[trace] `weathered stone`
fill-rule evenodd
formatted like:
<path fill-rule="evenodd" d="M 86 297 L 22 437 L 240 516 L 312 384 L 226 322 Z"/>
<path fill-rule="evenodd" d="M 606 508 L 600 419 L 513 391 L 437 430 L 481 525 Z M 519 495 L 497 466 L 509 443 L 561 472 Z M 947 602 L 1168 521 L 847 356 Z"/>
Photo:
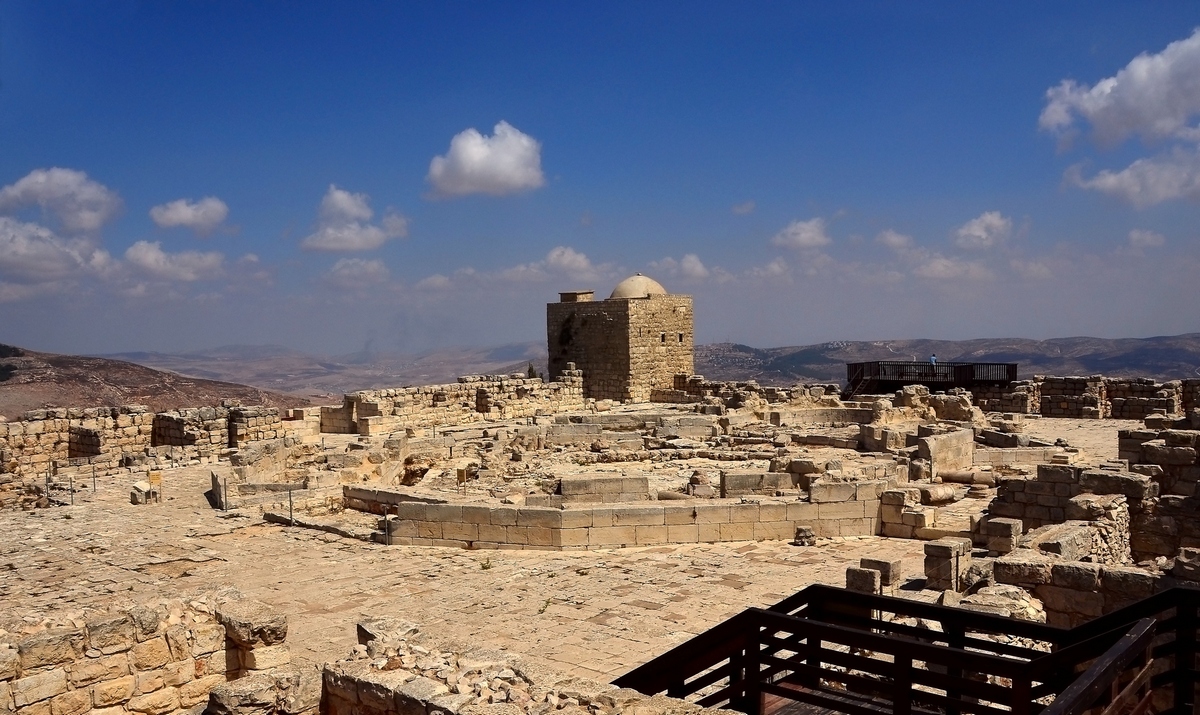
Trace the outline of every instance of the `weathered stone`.
<path fill-rule="evenodd" d="M 85 638 L 82 630 L 74 629 L 56 629 L 30 636 L 20 641 L 18 647 L 22 669 L 27 670 L 71 661 L 82 655 Z"/>
<path fill-rule="evenodd" d="M 128 710 L 149 715 L 163 715 L 178 708 L 179 704 L 178 692 L 176 688 L 168 687 L 146 695 L 142 695 L 131 699 L 126 706 Z"/>
<path fill-rule="evenodd" d="M 171 660 L 171 652 L 165 637 L 160 637 L 145 641 L 136 645 L 131 651 L 131 660 L 134 667 L 139 670 L 149 670 L 161 667 Z"/>
<path fill-rule="evenodd" d="M 879 594 L 881 590 L 881 575 L 879 571 L 873 569 L 849 567 L 846 571 L 846 590 L 872 594 Z"/>
<path fill-rule="evenodd" d="M 1051 573 L 1051 582 L 1053 586 L 1080 591 L 1095 591 L 1099 589 L 1100 585 L 1101 568 L 1099 564 L 1079 562 L 1061 562 L 1052 564 Z"/>
<path fill-rule="evenodd" d="M 259 645 L 272 645 L 283 642 L 287 634 L 287 622 L 285 616 L 262 603 L 250 600 L 238 600 L 221 604 L 216 610 L 216 618 L 225 626 L 228 637 L 243 647 L 253 647 Z"/>
<path fill-rule="evenodd" d="M 67 690 L 67 679 L 64 669 L 55 669 L 31 675 L 12 682 L 12 694 L 15 706 L 19 708 L 59 695 Z"/>
<path fill-rule="evenodd" d="M 209 704 L 205 711 L 206 715 L 251 715 L 257 713 L 268 715 L 274 710 L 277 700 L 277 690 L 274 678 L 266 674 L 256 674 L 219 684 L 210 691 Z"/>
<path fill-rule="evenodd" d="M 61 694 L 50 700 L 51 715 L 81 715 L 92 708 L 92 700 L 90 694 L 87 690 L 76 690 Z"/>
<path fill-rule="evenodd" d="M 281 667 L 290 663 L 290 653 L 286 644 L 281 644 L 270 646 L 259 646 L 242 652 L 243 667 L 249 670 L 264 670 Z"/>
<path fill-rule="evenodd" d="M 133 696 L 136 685 L 136 679 L 133 675 L 113 680 L 99 683 L 92 688 L 92 696 L 94 707 L 107 707 L 127 701 Z"/>
<path fill-rule="evenodd" d="M 1021 549 L 996 559 L 993 572 L 997 583 L 1030 586 L 1050 584 L 1052 575 L 1052 568 L 1054 561 L 1048 557 L 1039 555 L 1029 550 Z"/>
<path fill-rule="evenodd" d="M 136 634 L 134 624 L 127 614 L 87 622 L 88 647 L 99 650 L 107 655 L 123 652 L 130 649 L 136 642 Z"/>
<path fill-rule="evenodd" d="M 1141 599 L 1151 595 L 1156 591 L 1157 580 L 1155 575 L 1141 569 L 1131 567 L 1107 566 L 1102 570 L 1101 583 L 1106 591 L 1126 599 Z"/>

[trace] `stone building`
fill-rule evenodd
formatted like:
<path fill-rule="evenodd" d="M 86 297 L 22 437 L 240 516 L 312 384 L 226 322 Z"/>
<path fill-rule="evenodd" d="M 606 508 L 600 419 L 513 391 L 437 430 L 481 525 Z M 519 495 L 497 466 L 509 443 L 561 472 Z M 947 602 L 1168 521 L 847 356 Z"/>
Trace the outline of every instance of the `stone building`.
<path fill-rule="evenodd" d="M 560 292 L 560 302 L 547 304 L 549 378 L 554 381 L 572 362 L 583 372 L 584 397 L 599 399 L 649 401 L 652 389 L 672 389 L 675 374 L 691 374 L 695 368 L 692 296 L 670 294 L 656 281 L 639 273 L 619 283 L 607 300 L 595 301 L 593 291 Z"/>

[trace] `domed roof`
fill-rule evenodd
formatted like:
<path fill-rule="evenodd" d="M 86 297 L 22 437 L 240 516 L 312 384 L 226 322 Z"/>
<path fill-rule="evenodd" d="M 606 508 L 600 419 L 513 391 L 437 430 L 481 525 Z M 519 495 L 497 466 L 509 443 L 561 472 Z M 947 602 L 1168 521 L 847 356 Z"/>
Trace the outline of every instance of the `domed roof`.
<path fill-rule="evenodd" d="M 644 298 L 652 295 L 665 295 L 668 293 L 663 286 L 656 281 L 644 275 L 638 273 L 618 283 L 608 299 Z"/>

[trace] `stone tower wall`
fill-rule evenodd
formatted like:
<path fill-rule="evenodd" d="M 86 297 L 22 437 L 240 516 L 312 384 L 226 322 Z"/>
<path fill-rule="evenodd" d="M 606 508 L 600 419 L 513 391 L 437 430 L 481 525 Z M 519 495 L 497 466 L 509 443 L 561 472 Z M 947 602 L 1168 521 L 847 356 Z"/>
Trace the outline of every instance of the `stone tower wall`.
<path fill-rule="evenodd" d="M 694 371 L 694 327 L 692 297 L 684 295 L 657 295 L 644 299 L 629 300 L 629 337 L 630 351 L 629 388 L 630 398 L 636 401 L 649 401 L 652 390 L 673 388 L 675 374 L 691 375 Z M 588 375 L 585 368 L 585 383 Z"/>
<path fill-rule="evenodd" d="M 548 367 L 550 380 L 559 380 L 568 363 L 573 362 L 584 375 L 584 398 L 622 400 L 629 399 L 630 363 L 629 329 L 630 319 L 628 299 L 597 301 L 551 303 L 547 305 Z"/>

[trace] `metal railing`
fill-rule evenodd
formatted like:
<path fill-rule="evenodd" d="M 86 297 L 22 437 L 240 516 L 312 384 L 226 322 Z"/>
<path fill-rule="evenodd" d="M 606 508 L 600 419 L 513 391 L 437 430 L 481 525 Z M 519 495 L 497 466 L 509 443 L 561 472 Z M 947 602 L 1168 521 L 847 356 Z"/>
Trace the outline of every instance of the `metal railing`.
<path fill-rule="evenodd" d="M 766 715 L 799 703 L 857 715 L 884 713 L 1062 715 L 1097 713 L 1153 712 L 1154 692 L 1170 691 L 1172 705 L 1162 712 L 1191 713 L 1195 696 L 1196 613 L 1200 591 L 1176 588 L 1073 629 L 1068 629 L 904 599 L 857 593 L 824 586 L 812 586 L 769 608 L 747 610 L 614 681 L 614 685 L 691 700 L 706 707 L 724 707 L 755 715 Z"/>

